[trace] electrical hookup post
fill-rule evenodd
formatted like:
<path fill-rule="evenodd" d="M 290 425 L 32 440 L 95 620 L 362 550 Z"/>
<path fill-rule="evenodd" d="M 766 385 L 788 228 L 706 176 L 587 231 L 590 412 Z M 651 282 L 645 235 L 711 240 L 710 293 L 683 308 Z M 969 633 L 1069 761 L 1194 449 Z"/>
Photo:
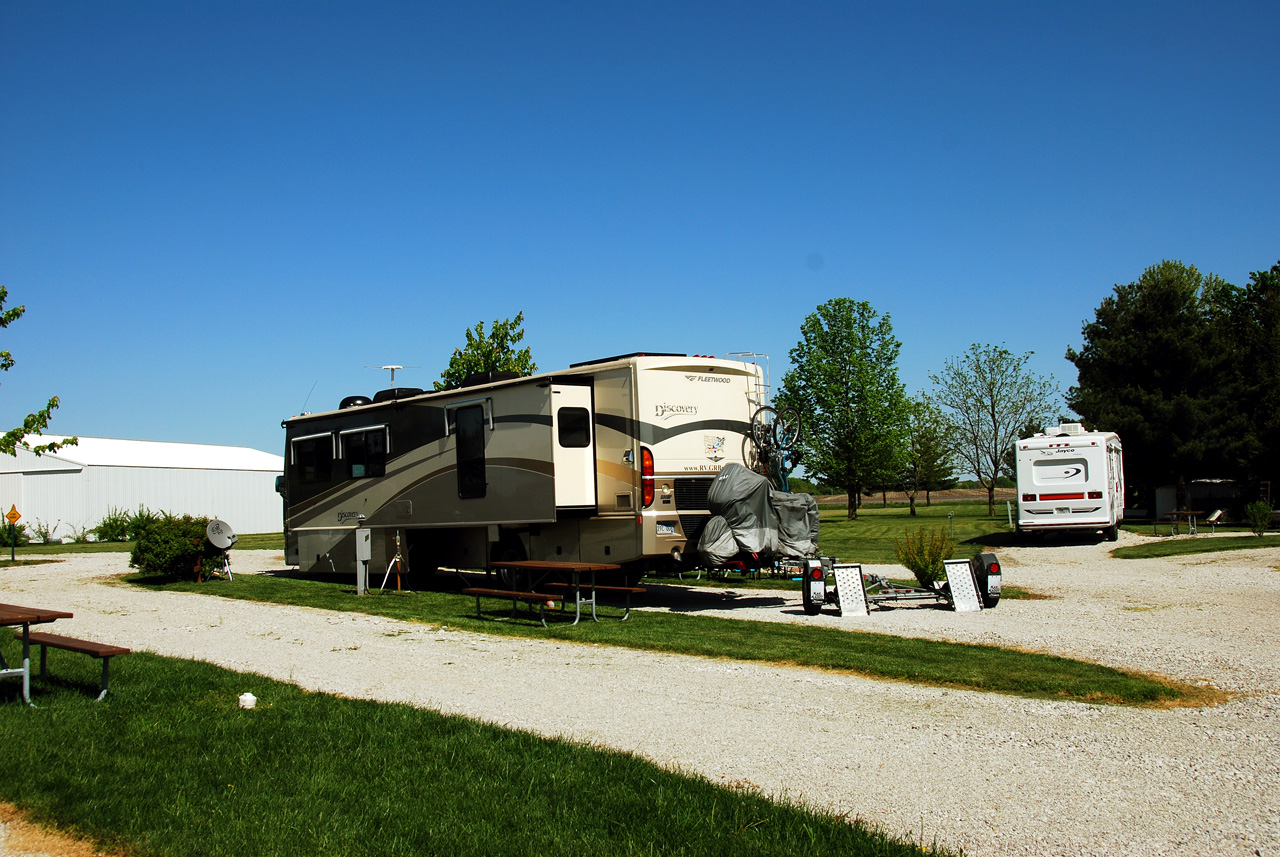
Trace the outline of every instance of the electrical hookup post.
<path fill-rule="evenodd" d="M 11 505 L 11 509 L 5 516 L 9 523 L 10 531 L 11 563 L 15 558 L 14 552 L 16 545 L 16 523 L 20 520 L 22 516 L 16 509 L 16 505 Z"/>
<path fill-rule="evenodd" d="M 355 546 L 356 558 L 356 587 L 357 595 L 364 595 L 368 593 L 368 568 L 372 557 L 371 530 L 364 526 L 364 515 L 359 515 L 359 522 L 356 532 Z"/>

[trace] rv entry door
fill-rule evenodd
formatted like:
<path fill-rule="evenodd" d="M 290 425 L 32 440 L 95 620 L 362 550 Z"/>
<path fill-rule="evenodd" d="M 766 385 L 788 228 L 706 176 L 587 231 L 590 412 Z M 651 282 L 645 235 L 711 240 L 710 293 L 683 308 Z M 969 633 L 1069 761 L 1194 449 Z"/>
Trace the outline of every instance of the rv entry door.
<path fill-rule="evenodd" d="M 594 509 L 596 504 L 594 438 L 593 433 L 592 388 L 585 386 L 567 386 L 553 385 L 551 398 L 553 443 L 552 442 L 556 508 L 561 509 Z"/>

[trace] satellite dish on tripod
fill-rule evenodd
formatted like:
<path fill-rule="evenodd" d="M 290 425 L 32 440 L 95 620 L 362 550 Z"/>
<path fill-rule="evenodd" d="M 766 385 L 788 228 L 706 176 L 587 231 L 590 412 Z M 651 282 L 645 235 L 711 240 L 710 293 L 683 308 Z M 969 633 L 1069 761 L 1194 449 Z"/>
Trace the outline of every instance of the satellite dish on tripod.
<path fill-rule="evenodd" d="M 222 562 L 229 581 L 233 579 L 227 552 L 237 541 L 238 537 L 227 523 L 216 519 L 210 521 L 206 528 L 206 538 L 213 547 L 222 552 Z"/>
<path fill-rule="evenodd" d="M 209 522 L 206 528 L 206 536 L 209 542 L 216 548 L 224 551 L 232 547 L 239 538 L 227 523 L 216 519 Z"/>

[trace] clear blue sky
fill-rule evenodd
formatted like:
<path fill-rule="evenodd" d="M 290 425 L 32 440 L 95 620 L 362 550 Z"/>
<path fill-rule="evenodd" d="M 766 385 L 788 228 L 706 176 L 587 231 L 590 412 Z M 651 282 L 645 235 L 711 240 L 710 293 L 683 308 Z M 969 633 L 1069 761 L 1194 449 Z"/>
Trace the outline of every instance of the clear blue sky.
<path fill-rule="evenodd" d="M 541 370 L 628 351 L 767 352 L 779 380 L 805 315 L 833 296 L 855 297 L 890 315 L 903 346 L 899 372 L 910 393 L 974 341 L 1036 352 L 1033 367 L 1066 388 L 1076 377 L 1062 355 L 1112 286 L 1169 257 L 1240 283 L 1280 259 L 1280 3 L 580 3 L 1 3 L 0 13 L 0 281 L 28 314 L 0 337 L 19 363 L 0 380 L 0 425 L 11 426 L 54 393 L 63 400 L 50 431 L 85 435 L 241 445 L 282 452 L 281 419 L 385 387 L 388 378 L 365 364 L 403 363 L 399 385 L 431 387 L 469 325 L 525 312 L 527 344 Z"/>

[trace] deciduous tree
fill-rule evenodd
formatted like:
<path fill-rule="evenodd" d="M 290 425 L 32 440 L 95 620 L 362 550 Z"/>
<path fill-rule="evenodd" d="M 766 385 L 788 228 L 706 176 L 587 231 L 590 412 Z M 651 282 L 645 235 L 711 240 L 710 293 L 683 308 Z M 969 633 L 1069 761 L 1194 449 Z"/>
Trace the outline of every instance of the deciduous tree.
<path fill-rule="evenodd" d="M 523 313 L 519 312 L 513 319 L 495 320 L 489 334 L 485 333 L 484 322 L 478 322 L 473 329 L 465 330 L 466 343 L 463 348 L 454 350 L 446 369 L 433 387 L 437 390 L 457 389 L 473 373 L 491 371 L 510 371 L 522 376 L 532 375 L 538 369 L 532 360 L 529 347 L 516 350 L 515 345 L 524 338 Z"/>
<path fill-rule="evenodd" d="M 1030 422 L 1041 421 L 1053 411 L 1058 394 L 1053 381 L 1030 371 L 1026 365 L 1033 352 L 1017 356 L 1002 346 L 974 344 L 960 357 L 946 360 L 942 373 L 930 376 L 935 386 L 934 400 L 946 410 L 952 447 L 957 460 L 974 475 L 988 494 L 988 514 L 993 515 L 996 480 L 1000 475 L 1005 453 L 1019 437 L 1022 428 Z"/>
<path fill-rule="evenodd" d="M 880 317 L 868 302 L 837 297 L 819 306 L 802 324 L 800 341 L 790 353 L 793 368 L 785 374 L 777 400 L 778 406 L 794 408 L 803 418 L 805 429 L 799 441 L 805 470 L 819 481 L 842 488 L 848 495 L 848 518 L 856 518 L 863 489 L 895 479 L 901 468 L 902 439 L 907 426 L 906 397 L 896 367 L 901 344 L 893 335 L 889 316 Z"/>
<path fill-rule="evenodd" d="M 41 435 L 49 423 L 52 411 L 59 406 L 59 399 L 55 395 L 48 402 L 44 408 L 28 415 L 24 420 L 22 425 L 6 432 L 0 438 L 0 452 L 14 456 L 17 447 L 28 435 Z M 7 287 L 0 286 L 0 329 L 6 329 L 25 313 L 25 304 L 5 311 L 4 304 L 8 297 Z M 60 442 L 42 444 L 29 447 L 36 455 L 55 451 L 63 446 L 75 445 L 77 438 L 68 438 Z M 8 371 L 14 366 L 16 361 L 8 350 L 0 350 L 0 371 Z"/>
<path fill-rule="evenodd" d="M 908 417 L 905 446 L 905 464 L 900 482 L 908 498 L 910 515 L 916 516 L 916 498 L 921 491 L 925 492 L 928 505 L 930 492 L 954 481 L 952 454 L 949 442 L 947 421 L 939 409 L 928 397 L 920 396 L 908 402 Z"/>

